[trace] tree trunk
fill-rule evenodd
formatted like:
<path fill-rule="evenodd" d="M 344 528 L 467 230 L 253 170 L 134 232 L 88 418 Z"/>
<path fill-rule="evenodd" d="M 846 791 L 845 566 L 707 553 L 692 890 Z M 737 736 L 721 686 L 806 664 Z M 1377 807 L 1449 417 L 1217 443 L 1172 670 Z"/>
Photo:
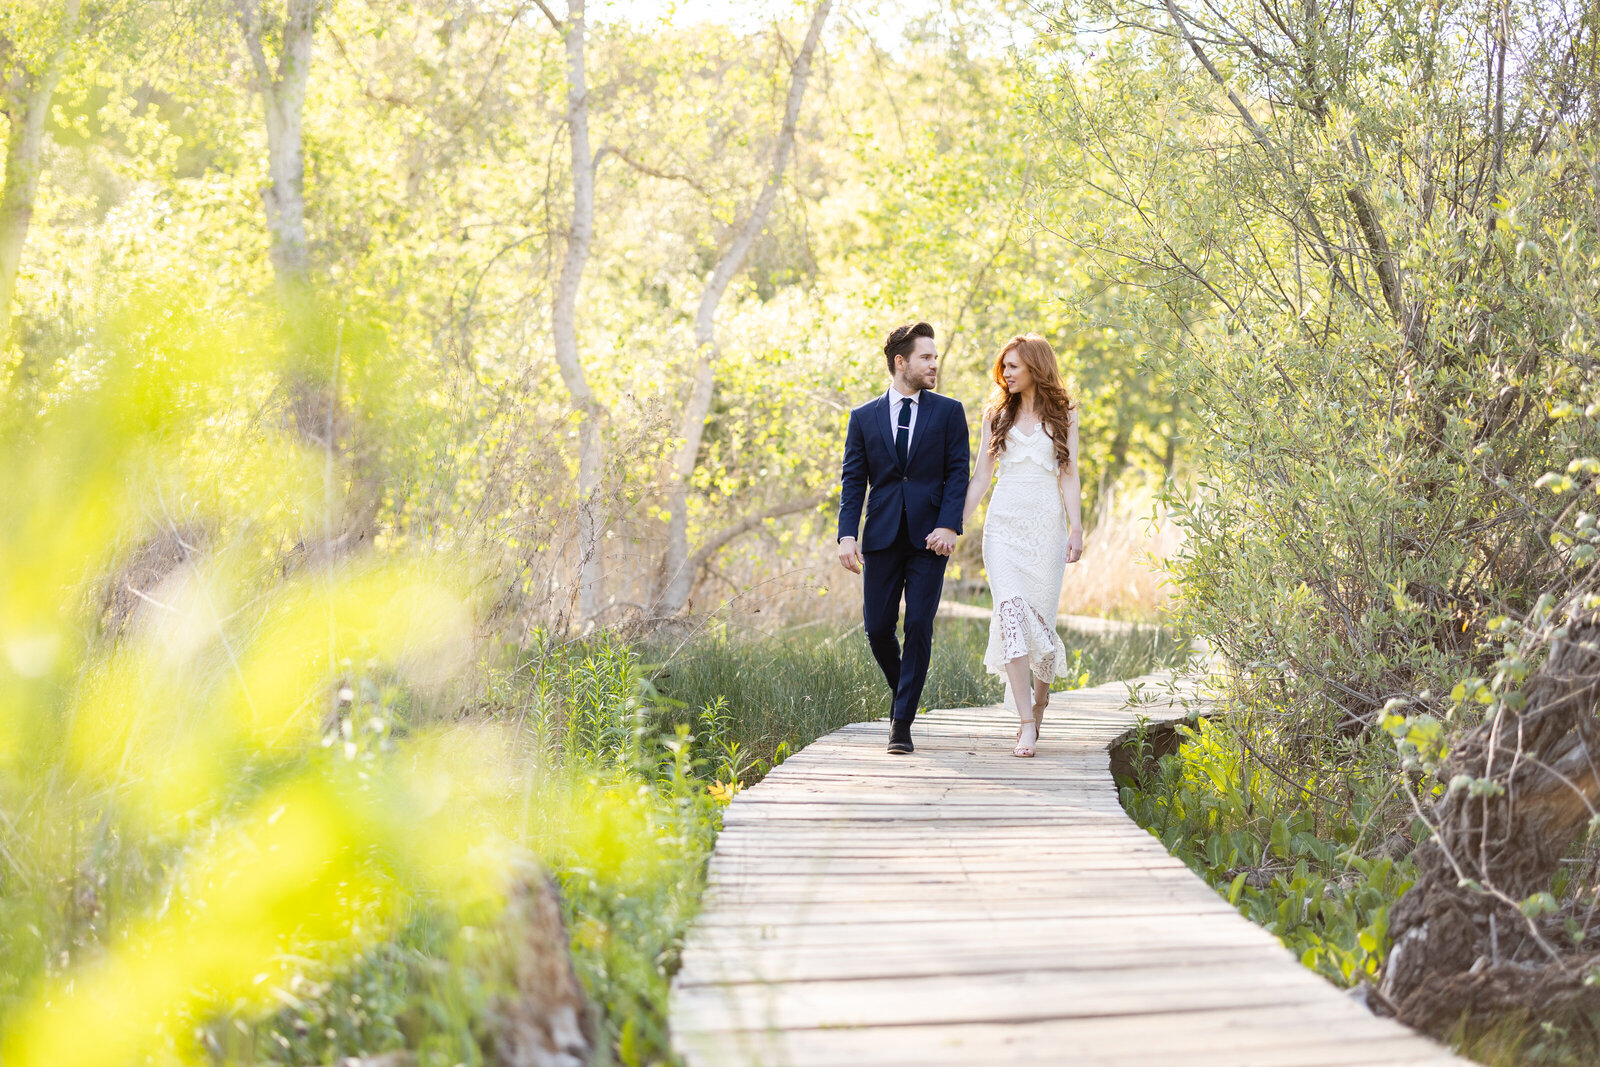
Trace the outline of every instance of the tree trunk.
<path fill-rule="evenodd" d="M 314 31 L 314 10 L 309 3 L 298 4 L 303 10 L 293 17 L 285 33 L 284 72 L 273 92 L 265 98 L 265 114 L 268 143 L 269 183 L 264 193 L 265 213 L 271 240 L 271 260 L 280 293 L 287 299 L 299 299 L 309 287 L 310 276 L 308 243 L 305 219 L 303 117 Z"/>
<path fill-rule="evenodd" d="M 1569 966 L 1556 946 L 1567 942 L 1557 915 L 1530 918 L 1519 905 L 1537 892 L 1548 890 L 1562 855 L 1587 828 L 1600 800 L 1600 768 L 1591 756 L 1600 742 L 1600 620 L 1574 621 L 1524 687 L 1526 702 L 1521 713 L 1499 706 L 1454 749 L 1446 766 L 1453 786 L 1434 806 L 1430 819 L 1437 831 L 1417 849 L 1418 877 L 1391 910 L 1392 943 L 1380 990 L 1402 1021 L 1434 1035 L 1445 1035 L 1466 1013 L 1478 1024 L 1491 1025 L 1494 1017 L 1536 1013 L 1544 1019 L 1569 1008 L 1581 1014 L 1600 1008 L 1600 991 L 1581 984 L 1581 967 Z M 1474 797 L 1466 779 L 1481 783 Z"/>
<path fill-rule="evenodd" d="M 599 421 L 603 412 L 589 384 L 581 361 L 577 332 L 577 300 L 593 237 L 594 218 L 595 160 L 590 146 L 587 103 L 584 0 L 571 0 L 564 26 L 573 208 L 566 251 L 556 289 L 552 318 L 555 353 L 560 374 L 579 414 L 578 543 L 578 571 L 579 619 L 586 624 L 593 621 L 603 606 L 605 579 L 603 545 L 604 519 L 601 480 L 604 456 Z"/>
<path fill-rule="evenodd" d="M 263 30 L 257 0 L 236 0 L 237 16 L 263 100 L 268 147 L 268 180 L 263 196 L 275 282 L 290 314 L 298 312 L 310 289 L 310 273 L 308 243 L 305 220 L 303 118 L 317 20 L 322 0 L 288 0 L 276 70 L 269 65 L 263 43 Z"/>
<path fill-rule="evenodd" d="M 43 71 L 25 79 L 6 99 L 4 110 L 9 121 L 3 186 L 0 190 L 0 350 L 9 342 L 11 329 L 12 307 L 20 264 L 32 218 L 42 166 L 43 139 L 52 98 L 66 60 L 68 44 L 76 32 L 81 0 L 69 0 L 63 13 L 59 43 Z"/>
<path fill-rule="evenodd" d="M 262 195 L 274 281 L 284 321 L 287 366 L 284 376 L 289 420 L 301 441 L 324 452 L 331 483 L 335 459 L 350 472 L 351 489 L 329 514 L 320 538 L 305 537 L 297 548 L 308 559 L 327 562 L 369 544 L 378 527 L 384 484 L 373 453 L 361 440 L 358 422 L 340 396 L 341 339 L 319 331 L 306 221 L 304 118 L 318 20 L 333 0 L 286 0 L 273 62 L 268 56 L 263 2 L 275 6 L 281 0 L 234 0 L 235 14 L 262 99 L 267 146 L 267 179 Z"/>
<path fill-rule="evenodd" d="M 655 609 L 661 615 L 678 615 L 687 604 L 699 568 L 692 565 L 688 541 L 687 513 L 690 484 L 697 465 L 706 419 L 714 399 L 716 355 L 715 313 L 733 278 L 740 272 L 753 244 L 765 226 L 780 189 L 795 140 L 799 114 L 805 96 L 811 62 L 833 0 L 822 0 L 815 10 L 804 42 L 792 65 L 786 107 L 767 181 L 724 256 L 716 265 L 702 293 L 694 322 L 695 352 L 691 392 L 680 419 L 680 443 L 668 472 L 668 539 L 662 565 L 660 590 Z"/>
<path fill-rule="evenodd" d="M 1130 449 L 1133 424 L 1132 415 L 1121 414 L 1118 419 L 1116 431 L 1112 441 L 1106 475 L 1107 481 L 1114 484 L 1129 465 L 1128 454 Z"/>

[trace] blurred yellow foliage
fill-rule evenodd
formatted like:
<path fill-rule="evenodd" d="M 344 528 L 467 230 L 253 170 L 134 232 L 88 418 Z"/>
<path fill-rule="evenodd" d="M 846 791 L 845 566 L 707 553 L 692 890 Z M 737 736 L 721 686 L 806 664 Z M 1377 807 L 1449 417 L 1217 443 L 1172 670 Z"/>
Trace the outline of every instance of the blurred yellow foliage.
<path fill-rule="evenodd" d="M 528 783 L 516 776 L 511 732 L 491 726 L 418 728 L 400 745 L 378 743 L 389 727 L 356 722 L 351 676 L 392 678 L 421 693 L 439 687 L 469 660 L 473 627 L 465 577 L 428 559 L 308 553 L 301 548 L 340 509 L 339 464 L 257 414 L 277 386 L 276 331 L 259 322 L 209 323 L 170 298 L 136 307 L 104 329 L 94 362 L 39 410 L 4 409 L 0 442 L 7 505 L 0 516 L 0 780 L 7 896 L 35 893 L 41 914 L 72 914 L 95 930 L 86 938 L 67 920 L 37 931 L 41 951 L 9 961 L 1 1057 L 8 1067 L 119 1064 L 149 1057 L 201 1058 L 191 1023 L 215 1010 L 267 1010 L 290 977 L 298 949 L 358 951 L 388 933 L 414 892 L 469 909 L 498 901 Z M 89 880 L 87 904 L 76 900 L 89 842 L 128 842 L 167 859 L 139 878 Z M 123 574 L 143 549 L 165 536 L 185 547 L 143 588 Z"/>

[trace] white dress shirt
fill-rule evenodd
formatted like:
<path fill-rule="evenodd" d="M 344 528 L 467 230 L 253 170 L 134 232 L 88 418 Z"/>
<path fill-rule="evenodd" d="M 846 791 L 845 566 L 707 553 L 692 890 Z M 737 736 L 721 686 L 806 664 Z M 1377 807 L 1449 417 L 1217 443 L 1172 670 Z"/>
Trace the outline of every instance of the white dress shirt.
<path fill-rule="evenodd" d="M 890 435 L 890 439 L 892 443 L 898 433 L 901 403 L 910 403 L 912 412 L 907 430 L 907 446 L 908 456 L 914 435 L 920 404 L 920 392 L 910 396 L 900 393 L 892 384 L 885 394 L 888 400 Z"/>

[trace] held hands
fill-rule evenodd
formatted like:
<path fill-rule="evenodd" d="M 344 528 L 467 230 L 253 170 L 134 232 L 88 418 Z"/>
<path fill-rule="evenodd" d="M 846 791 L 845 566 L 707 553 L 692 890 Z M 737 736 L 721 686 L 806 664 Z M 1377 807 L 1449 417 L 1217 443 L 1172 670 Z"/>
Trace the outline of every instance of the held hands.
<path fill-rule="evenodd" d="M 845 537 L 838 542 L 839 561 L 845 569 L 857 574 L 861 574 L 863 560 L 856 537 Z"/>
<path fill-rule="evenodd" d="M 838 541 L 838 552 L 840 564 L 847 570 L 858 574 L 862 573 L 863 559 L 858 542 L 855 538 L 847 537 Z M 926 541 L 926 547 L 940 555 L 949 556 L 955 548 L 958 535 L 954 531 L 947 528 L 937 528 L 931 532 Z M 1078 539 L 1081 547 L 1081 533 Z"/>
<path fill-rule="evenodd" d="M 1070 530 L 1066 548 L 1066 562 L 1070 564 L 1079 561 L 1083 554 L 1084 535 L 1081 527 L 1075 526 Z"/>

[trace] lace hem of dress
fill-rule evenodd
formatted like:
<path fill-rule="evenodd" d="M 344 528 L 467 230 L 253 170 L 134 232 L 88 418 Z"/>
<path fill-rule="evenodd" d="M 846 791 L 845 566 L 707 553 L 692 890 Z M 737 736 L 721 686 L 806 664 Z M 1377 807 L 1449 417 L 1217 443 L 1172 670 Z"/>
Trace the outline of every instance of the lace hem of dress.
<path fill-rule="evenodd" d="M 1021 656 L 1028 656 L 1032 676 L 1046 683 L 1067 674 L 1065 645 L 1052 625 L 1020 595 L 1004 601 L 995 607 L 995 619 L 999 628 L 999 662 L 986 661 L 985 665 L 992 673 L 1003 674 L 1006 664 Z"/>

